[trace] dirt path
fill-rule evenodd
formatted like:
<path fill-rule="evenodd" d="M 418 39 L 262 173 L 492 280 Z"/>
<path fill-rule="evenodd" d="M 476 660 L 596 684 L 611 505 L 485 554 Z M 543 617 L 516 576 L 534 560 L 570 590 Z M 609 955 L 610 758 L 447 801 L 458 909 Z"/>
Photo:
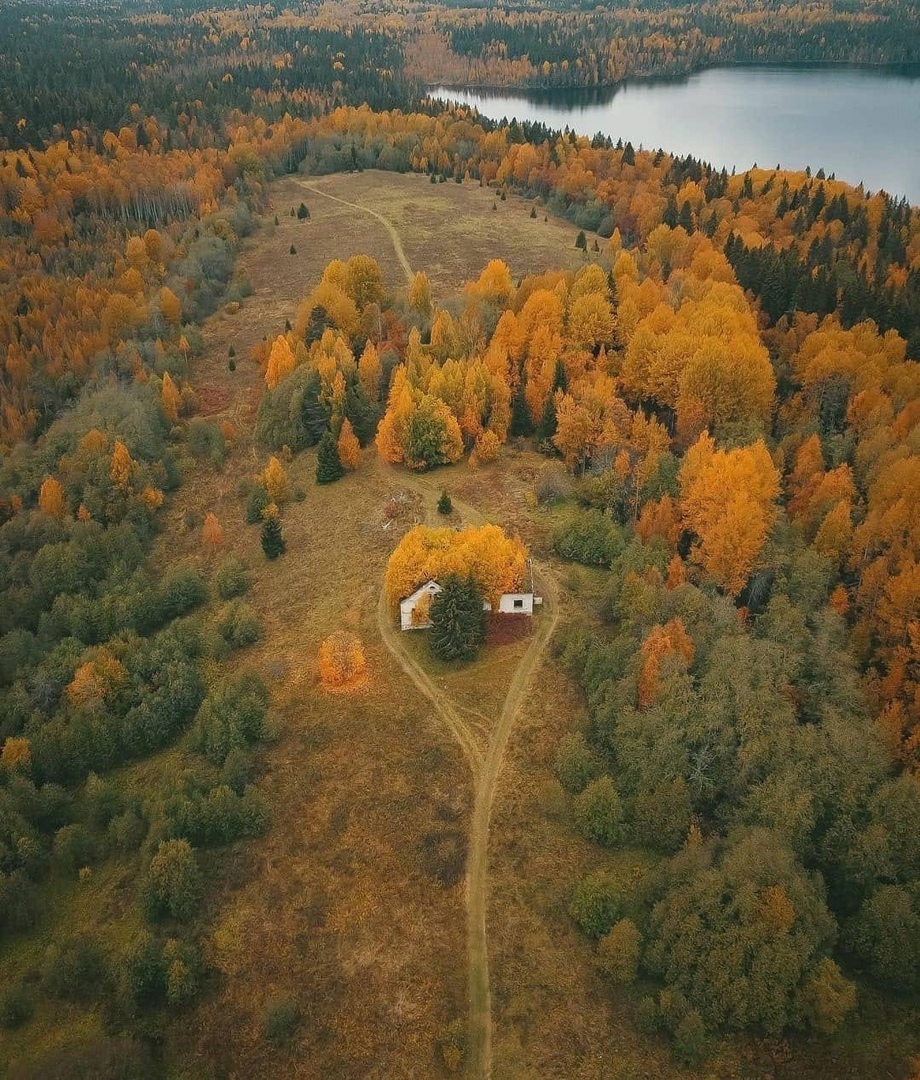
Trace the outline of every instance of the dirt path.
<path fill-rule="evenodd" d="M 392 223 L 377 211 L 363 205 L 347 201 L 328 193 L 306 181 L 299 181 L 299 185 L 314 193 L 353 209 L 372 215 L 385 227 L 391 238 L 398 259 L 406 275 L 407 283 L 411 285 L 414 274 L 405 253 L 398 233 Z"/>
<path fill-rule="evenodd" d="M 404 647 L 401 631 L 397 630 L 382 589 L 377 613 L 379 629 L 384 643 L 419 689 L 431 702 L 437 713 L 460 744 L 470 765 L 474 788 L 474 804 L 468 840 L 466 891 L 468 919 L 468 964 L 469 1012 L 468 1074 L 478 1080 L 484 1080 L 492 1075 L 491 1026 L 491 1005 L 486 922 L 488 902 L 488 845 L 491 814 L 507 744 L 529 683 L 541 660 L 558 621 L 558 607 L 555 584 L 547 573 L 538 570 L 537 578 L 544 600 L 533 638 L 513 674 L 499 717 L 490 734 L 484 751 L 480 747 L 474 731 L 469 728 L 426 673 Z M 426 518 L 438 491 L 427 479 L 410 475 L 400 478 L 425 498 Z M 454 498 L 454 503 L 467 523 L 479 525 L 486 521 L 478 510 Z"/>
<path fill-rule="evenodd" d="M 421 693 L 430 700 L 437 714 L 454 737 L 463 751 L 474 777 L 478 777 L 482 769 L 483 755 L 474 734 L 424 670 L 405 648 L 400 631 L 396 628 L 386 600 L 385 590 L 381 590 L 377 610 L 377 623 L 383 642 Z"/>
<path fill-rule="evenodd" d="M 490 1077 L 492 1069 L 491 1044 L 491 1003 L 488 961 L 486 920 L 488 899 L 488 843 L 491 814 L 507 744 L 515 721 L 531 679 L 540 663 L 558 621 L 558 607 L 553 581 L 544 573 L 538 573 L 538 579 L 543 598 L 543 607 L 534 636 L 512 677 L 499 719 L 493 730 L 482 769 L 476 787 L 468 850 L 467 886 L 470 1013 L 470 1072 L 475 1077 Z"/>

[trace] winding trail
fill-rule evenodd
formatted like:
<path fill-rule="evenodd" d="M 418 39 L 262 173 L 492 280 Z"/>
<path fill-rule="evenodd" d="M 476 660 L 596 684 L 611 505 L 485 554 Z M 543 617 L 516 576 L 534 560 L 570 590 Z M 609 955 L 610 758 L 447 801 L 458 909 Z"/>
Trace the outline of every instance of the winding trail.
<path fill-rule="evenodd" d="M 377 211 L 363 205 L 350 202 L 328 193 L 306 181 L 298 181 L 300 186 L 314 193 L 355 210 L 369 214 L 378 220 L 386 229 L 391 239 L 398 259 L 406 275 L 407 283 L 411 285 L 414 275 L 409 262 L 405 254 L 398 232 L 390 221 Z"/>
<path fill-rule="evenodd" d="M 492 1074 L 491 1004 L 486 921 L 488 898 L 488 845 L 491 814 L 507 744 L 527 688 L 542 659 L 558 620 L 558 604 L 555 584 L 547 572 L 538 568 L 537 578 L 544 599 L 534 634 L 511 679 L 502 709 L 484 747 L 485 735 L 470 727 L 405 646 L 402 634 L 395 626 L 383 589 L 377 606 L 377 622 L 383 642 L 421 693 L 430 700 L 436 714 L 461 746 L 470 768 L 475 793 L 468 842 L 466 881 L 469 1010 L 468 1073 L 477 1080 L 487 1080 Z M 419 477 L 400 475 L 400 480 L 426 497 L 426 519 L 428 510 L 427 501 L 437 497 L 431 486 Z M 453 498 L 468 523 L 481 524 L 485 520 L 478 510 Z"/>

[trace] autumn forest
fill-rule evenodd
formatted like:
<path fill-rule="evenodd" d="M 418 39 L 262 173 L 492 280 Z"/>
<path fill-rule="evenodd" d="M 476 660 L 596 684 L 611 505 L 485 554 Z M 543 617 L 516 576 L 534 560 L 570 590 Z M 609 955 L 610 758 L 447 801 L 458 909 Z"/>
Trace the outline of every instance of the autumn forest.
<path fill-rule="evenodd" d="M 14 0 L 0 8 L 0 1067 L 8 1077 L 636 1077 L 917 1078 L 920 1061 L 920 208 L 819 170 L 734 170 L 609 138 L 491 119 L 429 97 L 429 86 L 593 87 L 747 61 L 903 64 L 920 61 L 920 15 L 907 0 L 691 3 L 306 3 L 293 7 Z M 400 601 L 435 582 L 402 633 Z M 501 616 L 508 596 L 535 597 L 533 615 Z"/>

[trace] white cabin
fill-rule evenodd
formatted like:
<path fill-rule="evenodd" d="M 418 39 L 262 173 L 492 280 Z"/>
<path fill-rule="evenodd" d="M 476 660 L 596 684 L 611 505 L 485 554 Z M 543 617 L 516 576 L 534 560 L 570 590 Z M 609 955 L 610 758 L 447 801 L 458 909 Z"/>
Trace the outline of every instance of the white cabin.
<path fill-rule="evenodd" d="M 429 615 L 431 603 L 434 597 L 443 590 L 436 580 L 429 580 L 400 602 L 400 623 L 402 631 L 425 629 L 431 626 Z M 543 598 L 532 593 L 506 593 L 501 595 L 497 610 L 497 614 L 533 616 L 535 607 L 541 605 Z M 492 605 L 487 600 L 482 605 L 485 611 L 492 612 Z"/>
<path fill-rule="evenodd" d="M 400 601 L 400 622 L 402 631 L 427 628 L 431 625 L 429 617 L 431 601 L 441 591 L 441 587 L 434 579 L 418 587 L 411 595 Z"/>

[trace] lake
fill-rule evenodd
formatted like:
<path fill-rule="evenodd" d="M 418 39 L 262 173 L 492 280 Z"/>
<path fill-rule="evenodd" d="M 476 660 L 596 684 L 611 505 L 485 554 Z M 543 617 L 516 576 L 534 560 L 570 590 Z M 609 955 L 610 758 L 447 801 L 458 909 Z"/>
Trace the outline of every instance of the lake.
<path fill-rule="evenodd" d="M 920 68 L 877 68 L 799 65 L 741 66 L 712 68 L 681 80 L 632 80 L 612 90 L 520 92 L 516 93 L 438 88 L 431 91 L 435 96 L 476 106 L 485 117 L 538 121 L 558 130 L 566 126 L 590 137 L 599 131 L 613 139 L 680 154 L 690 154 L 716 166 L 743 171 L 754 165 L 819 170 L 874 191 L 881 189 L 920 205 Z"/>

